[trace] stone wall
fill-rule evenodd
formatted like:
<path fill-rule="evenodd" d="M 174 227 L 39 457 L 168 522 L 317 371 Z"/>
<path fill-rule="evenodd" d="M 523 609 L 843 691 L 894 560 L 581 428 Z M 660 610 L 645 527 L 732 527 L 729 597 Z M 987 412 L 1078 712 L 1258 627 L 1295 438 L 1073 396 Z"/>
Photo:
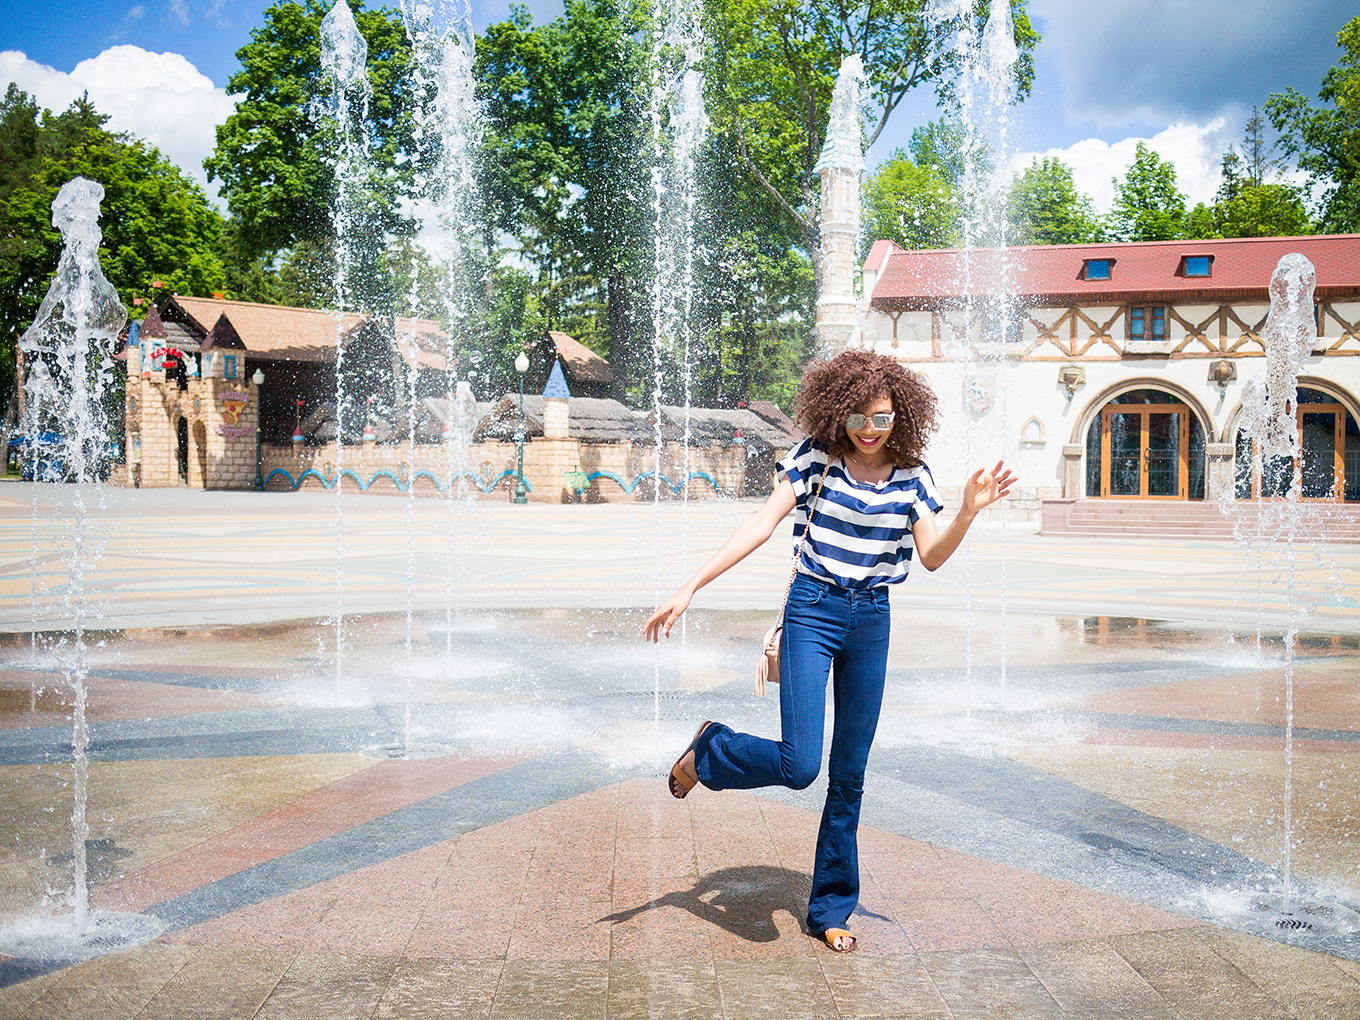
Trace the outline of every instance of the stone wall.
<path fill-rule="evenodd" d="M 338 471 L 346 491 L 405 492 L 413 481 L 416 495 L 437 495 L 447 490 L 451 476 L 460 493 L 472 498 L 511 499 L 516 486 L 517 450 L 514 442 L 482 442 L 460 448 L 439 444 L 351 444 L 338 451 L 334 442 L 323 445 L 264 446 L 262 452 L 263 473 L 271 490 L 299 488 L 323 489 L 332 487 Z M 655 497 L 656 452 L 654 448 L 629 444 L 584 444 L 577 440 L 535 438 L 524 443 L 524 469 L 528 499 L 537 502 L 569 502 L 578 498 L 568 475 L 579 471 L 591 480 L 579 498 L 591 502 L 628 502 Z M 683 445 L 668 442 L 661 452 L 662 499 L 681 498 L 687 485 L 690 498 L 759 494 L 769 489 L 770 478 L 748 477 L 746 447 L 739 443 L 689 449 L 688 466 Z"/>
<path fill-rule="evenodd" d="M 256 469 L 256 433 L 258 425 L 258 396 L 254 384 L 244 377 L 244 356 L 229 363 L 224 356 L 205 360 L 209 373 L 203 378 L 190 378 L 184 390 L 162 369 L 143 371 L 142 351 L 136 346 L 129 348 L 125 399 L 126 463 L 113 476 L 124 478 L 124 484 L 150 488 L 187 484 L 192 487 L 216 489 L 244 489 L 253 487 Z M 181 472 L 180 422 L 185 430 L 186 458 Z M 235 377 L 225 376 L 229 364 Z"/>
<path fill-rule="evenodd" d="M 144 487 L 187 486 L 212 489 L 252 489 L 256 481 L 259 403 L 255 385 L 245 378 L 244 352 L 216 351 L 203 357 L 204 378 L 190 378 L 184 390 L 163 370 L 143 371 L 142 350 L 129 348 L 126 394 L 126 463 L 115 466 L 112 477 L 120 484 Z M 649 445 L 586 443 L 569 438 L 569 400 L 550 400 L 550 436 L 529 439 L 524 445 L 524 474 L 530 500 L 540 502 L 653 500 L 658 487 L 662 498 L 756 495 L 770 491 L 769 456 L 748 465 L 747 447 L 740 441 L 700 448 L 667 442 L 661 451 L 658 483 L 656 450 Z M 454 485 L 459 494 L 474 498 L 512 498 L 517 482 L 517 448 L 513 442 L 484 442 L 460 447 L 450 444 L 359 444 L 337 449 L 335 442 L 323 445 L 264 445 L 259 449 L 260 473 L 268 489 L 333 488 L 338 475 L 346 491 L 403 492 L 412 486 L 418 495 L 438 495 Z M 187 433 L 187 462 L 181 472 L 179 432 L 181 420 Z M 579 494 L 574 484 L 585 474 L 589 485 Z"/>

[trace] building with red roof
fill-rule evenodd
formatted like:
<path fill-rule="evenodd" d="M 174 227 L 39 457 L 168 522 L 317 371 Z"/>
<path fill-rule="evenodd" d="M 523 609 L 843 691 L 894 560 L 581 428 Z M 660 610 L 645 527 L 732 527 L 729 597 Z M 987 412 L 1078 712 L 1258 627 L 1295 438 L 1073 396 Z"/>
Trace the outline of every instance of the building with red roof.
<path fill-rule="evenodd" d="M 1041 500 L 1211 500 L 1226 491 L 1242 496 L 1284 494 L 1289 471 L 1252 475 L 1249 441 L 1239 436 L 1243 385 L 1265 371 L 1265 327 L 1271 275 L 1284 254 L 1306 255 L 1316 270 L 1314 301 L 1317 336 L 1292 403 L 1303 438 L 1302 497 L 1308 501 L 1360 503 L 1360 235 L 1092 244 L 997 249 L 907 251 L 888 241 L 878 240 L 864 263 L 859 344 L 895 357 L 926 376 L 940 399 L 943 425 L 927 456 L 939 483 L 957 486 L 971 466 L 1003 456 L 1018 468 L 1026 487 L 1022 502 L 1036 517 Z"/>

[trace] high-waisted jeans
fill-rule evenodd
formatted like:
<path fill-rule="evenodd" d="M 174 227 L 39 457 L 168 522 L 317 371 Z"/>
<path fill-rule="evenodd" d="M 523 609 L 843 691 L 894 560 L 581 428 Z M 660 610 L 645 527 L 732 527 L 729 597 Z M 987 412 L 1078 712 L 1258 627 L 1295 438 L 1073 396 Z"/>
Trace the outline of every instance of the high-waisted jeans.
<path fill-rule="evenodd" d="M 792 584 L 787 605 L 781 650 L 780 702 L 782 738 L 778 741 L 755 737 L 718 724 L 708 727 L 696 748 L 696 772 L 703 785 L 714 790 L 783 786 L 803 790 L 817 778 L 821 763 L 828 672 L 833 680 L 834 718 L 828 770 L 829 784 L 817 843 L 807 923 L 810 932 L 819 935 L 828 928 L 843 927 L 857 905 L 859 889 L 857 830 L 867 760 L 879 716 L 884 688 L 890 617 L 887 588 L 848 589 L 799 573 Z"/>

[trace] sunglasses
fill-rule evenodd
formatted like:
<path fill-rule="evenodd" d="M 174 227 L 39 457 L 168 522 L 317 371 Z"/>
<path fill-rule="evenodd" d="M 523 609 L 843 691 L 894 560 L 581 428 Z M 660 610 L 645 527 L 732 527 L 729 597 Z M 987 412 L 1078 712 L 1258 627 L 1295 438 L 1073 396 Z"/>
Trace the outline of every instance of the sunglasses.
<path fill-rule="evenodd" d="M 869 416 L 859 413 L 853 413 L 847 416 L 846 427 L 850 430 L 859 430 L 865 428 L 866 422 L 871 421 L 874 428 L 881 431 L 890 429 L 895 419 L 895 411 L 886 413 L 877 413 Z"/>

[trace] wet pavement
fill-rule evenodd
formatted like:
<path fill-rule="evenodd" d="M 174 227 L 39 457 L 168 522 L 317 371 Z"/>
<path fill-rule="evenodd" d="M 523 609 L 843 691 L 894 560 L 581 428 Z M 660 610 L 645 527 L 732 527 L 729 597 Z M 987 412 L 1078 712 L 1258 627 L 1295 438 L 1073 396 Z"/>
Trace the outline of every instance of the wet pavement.
<path fill-rule="evenodd" d="M 822 790 L 695 793 L 676 803 L 661 778 L 701 718 L 776 735 L 777 703 L 751 696 L 751 664 L 787 567 L 777 542 L 699 596 L 684 632 L 656 651 L 634 638 L 650 602 L 752 507 L 744 503 L 614 507 L 464 506 L 347 496 L 337 543 L 333 502 L 263 494 L 115 493 L 90 515 L 104 549 L 84 579 L 99 611 L 88 654 L 90 885 L 96 915 L 156 926 L 153 940 L 73 962 L 17 952 L 16 934 L 63 910 L 71 882 L 72 731 L 64 509 L 27 502 L 27 486 L 0 491 L 0 625 L 11 635 L 0 647 L 0 944 L 0 1017 L 320 1017 L 1352 1017 L 1360 1015 L 1360 749 L 1360 616 L 1350 600 L 1360 549 L 1298 549 L 1291 594 L 1282 551 L 1218 543 L 1051 539 L 1016 530 L 979 529 L 969 556 L 895 590 L 888 698 L 865 786 L 857 953 L 839 957 L 801 932 Z M 1280 638 L 1292 610 L 1304 633 L 1291 669 Z"/>

